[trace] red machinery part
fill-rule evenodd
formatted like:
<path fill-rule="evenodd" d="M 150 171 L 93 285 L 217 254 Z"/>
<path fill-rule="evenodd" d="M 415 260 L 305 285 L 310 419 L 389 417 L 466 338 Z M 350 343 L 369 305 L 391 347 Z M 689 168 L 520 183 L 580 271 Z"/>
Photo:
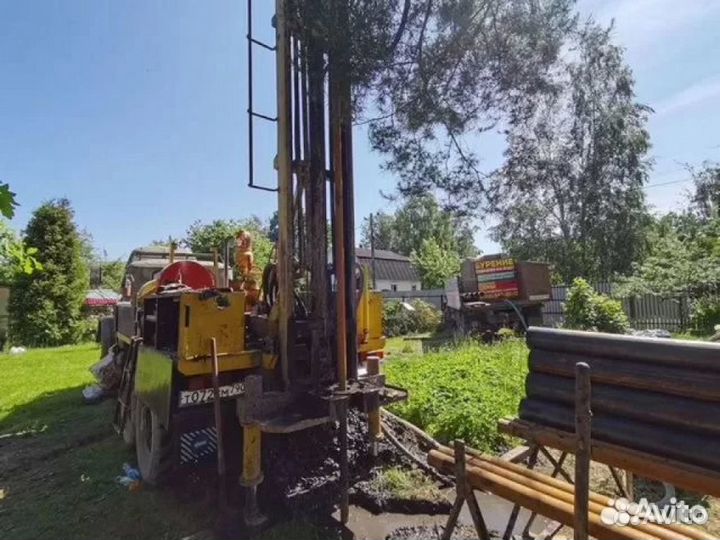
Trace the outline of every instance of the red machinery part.
<path fill-rule="evenodd" d="M 196 261 L 178 261 L 169 265 L 161 271 L 157 278 L 159 288 L 171 284 L 179 283 L 196 290 L 211 288 L 215 288 L 215 279 L 212 272 Z"/>

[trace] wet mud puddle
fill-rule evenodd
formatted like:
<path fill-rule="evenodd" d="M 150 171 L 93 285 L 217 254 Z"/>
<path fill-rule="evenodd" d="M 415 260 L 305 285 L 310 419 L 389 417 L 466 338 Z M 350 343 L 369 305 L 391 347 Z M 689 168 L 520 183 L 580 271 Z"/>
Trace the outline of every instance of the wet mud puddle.
<path fill-rule="evenodd" d="M 434 515 L 390 513 L 374 514 L 359 506 L 353 505 L 350 508 L 349 520 L 346 526 L 352 533 L 355 540 L 382 540 L 387 538 L 394 540 L 414 540 L 439 538 L 447 519 L 447 514 Z M 489 531 L 493 537 L 501 538 L 513 507 L 512 503 L 487 493 L 475 493 Z M 472 520 L 466 505 L 462 510 L 459 520 L 459 528 L 452 538 L 476 538 Z M 529 531 L 532 536 L 540 535 L 541 538 L 545 530 L 553 528 L 553 522 L 537 515 Z M 521 508 L 513 534 L 521 537 L 531 512 Z M 339 519 L 337 511 L 332 517 Z M 450 495 L 452 501 L 454 496 Z"/>

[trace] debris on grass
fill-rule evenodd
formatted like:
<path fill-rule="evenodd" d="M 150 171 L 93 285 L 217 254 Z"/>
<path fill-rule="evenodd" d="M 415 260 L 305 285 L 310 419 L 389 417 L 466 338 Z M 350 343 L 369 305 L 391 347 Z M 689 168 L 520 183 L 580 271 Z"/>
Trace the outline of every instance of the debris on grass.
<path fill-rule="evenodd" d="M 123 474 L 117 477 L 116 478 L 116 482 L 126 487 L 131 491 L 136 491 L 140 489 L 141 485 L 141 475 L 138 470 L 127 463 L 124 463 L 122 467 Z"/>

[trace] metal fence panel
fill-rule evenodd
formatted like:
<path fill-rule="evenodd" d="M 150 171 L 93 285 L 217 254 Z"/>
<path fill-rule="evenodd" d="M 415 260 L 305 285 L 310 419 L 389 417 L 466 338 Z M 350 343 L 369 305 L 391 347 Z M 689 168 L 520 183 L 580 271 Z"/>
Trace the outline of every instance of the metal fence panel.
<path fill-rule="evenodd" d="M 425 289 L 427 290 L 409 291 L 382 291 L 383 297 L 387 300 L 409 302 L 417 299 L 422 300 L 434 306 L 439 309 L 442 307 L 443 300 L 445 297 L 445 289 Z"/>
<path fill-rule="evenodd" d="M 680 292 L 677 296 L 665 297 L 650 295 L 644 295 L 633 297 L 616 298 L 622 303 L 623 309 L 630 321 L 631 326 L 636 329 L 665 329 L 675 333 L 687 330 L 689 317 L 688 310 L 689 300 L 687 295 Z M 570 286 L 566 285 L 559 285 L 552 288 L 551 300 L 546 302 L 543 309 L 544 326 L 559 327 L 564 323 L 564 307 Z M 613 287 L 612 283 L 602 283 L 592 285 L 597 292 L 608 295 L 612 293 Z"/>
<path fill-rule="evenodd" d="M 652 329 L 664 329 L 674 332 L 687 331 L 689 316 L 688 312 L 689 298 L 685 293 L 680 293 L 674 296 L 666 297 L 651 295 L 645 295 L 634 297 L 617 298 L 622 304 L 624 311 L 627 315 L 632 328 L 641 330 Z M 551 299 L 545 302 L 543 309 L 543 325 L 550 327 L 561 327 L 564 322 L 564 307 L 570 287 L 569 285 L 558 285 L 552 287 Z M 432 290 L 406 291 L 383 291 L 383 295 L 387 300 L 408 301 L 419 299 L 440 308 L 445 297 L 445 289 L 436 289 Z M 598 292 L 607 295 L 611 295 L 614 285 L 608 282 L 593 284 L 594 289 Z"/>

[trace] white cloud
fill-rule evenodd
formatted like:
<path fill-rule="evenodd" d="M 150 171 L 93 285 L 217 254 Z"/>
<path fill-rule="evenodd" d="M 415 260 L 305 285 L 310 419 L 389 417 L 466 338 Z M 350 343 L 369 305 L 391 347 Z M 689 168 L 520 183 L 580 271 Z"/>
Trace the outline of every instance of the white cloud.
<path fill-rule="evenodd" d="M 597 20 L 606 24 L 615 19 L 617 39 L 632 52 L 637 53 L 644 49 L 657 45 L 660 40 L 666 40 L 691 27 L 706 22 L 710 16 L 720 12 L 720 2 L 715 0 L 581 0 L 578 5 L 579 11 L 584 15 L 592 14 Z"/>
<path fill-rule="evenodd" d="M 666 98 L 654 104 L 655 117 L 660 117 L 669 115 L 718 97 L 720 97 L 720 76 L 713 76 L 693 84 Z"/>

